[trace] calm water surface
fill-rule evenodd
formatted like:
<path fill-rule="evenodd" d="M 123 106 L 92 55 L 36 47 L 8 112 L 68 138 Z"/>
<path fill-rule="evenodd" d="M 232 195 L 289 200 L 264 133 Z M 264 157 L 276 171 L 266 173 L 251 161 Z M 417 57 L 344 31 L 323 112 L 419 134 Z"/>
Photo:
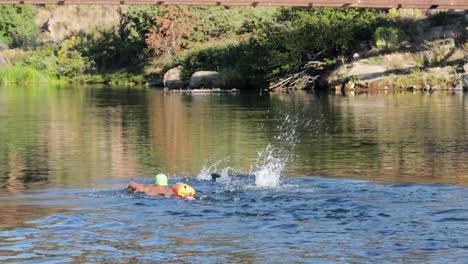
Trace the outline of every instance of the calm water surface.
<path fill-rule="evenodd" d="M 256 95 L 164 95 L 161 91 L 141 88 L 67 87 L 1 87 L 0 92 L 0 262 L 51 263 L 149 262 L 168 263 L 272 262 L 351 263 L 468 263 L 468 257 L 468 110 L 468 95 L 451 93 L 358 95 L 351 97 L 305 94 L 260 96 Z M 152 175 L 160 171 L 168 172 L 171 183 L 186 181 L 198 190 L 197 201 L 191 201 L 126 193 L 124 189 L 130 179 L 150 183 Z M 243 174 L 256 173 L 257 177 L 224 177 L 218 182 L 211 182 L 205 174 L 211 171 Z M 260 170 L 264 179 L 259 181 Z"/>

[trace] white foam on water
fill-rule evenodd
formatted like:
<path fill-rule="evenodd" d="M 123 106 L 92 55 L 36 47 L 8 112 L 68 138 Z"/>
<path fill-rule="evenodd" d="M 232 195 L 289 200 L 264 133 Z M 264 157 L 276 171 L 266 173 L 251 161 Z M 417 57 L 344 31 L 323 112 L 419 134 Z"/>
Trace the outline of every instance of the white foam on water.
<path fill-rule="evenodd" d="M 199 174 L 196 176 L 197 180 L 211 180 L 212 178 L 211 174 L 213 173 L 217 173 L 218 169 L 218 166 L 223 162 L 229 159 L 228 157 L 226 158 L 225 158 L 212 162 L 212 164 L 208 165 L 205 163 L 202 167 Z"/>
<path fill-rule="evenodd" d="M 220 182 L 228 184 L 231 182 L 231 178 L 229 176 L 229 171 L 234 170 L 234 169 L 230 167 L 226 167 L 222 169 L 220 175 L 222 176 L 216 180 L 218 180 Z"/>
<path fill-rule="evenodd" d="M 255 176 L 255 186 L 262 188 L 274 188 L 280 186 L 280 182 L 281 172 L 285 169 L 286 162 L 284 159 L 274 156 L 274 148 L 269 144 L 264 151 L 258 153 L 256 165 L 257 169 L 256 168 L 254 172 Z"/>

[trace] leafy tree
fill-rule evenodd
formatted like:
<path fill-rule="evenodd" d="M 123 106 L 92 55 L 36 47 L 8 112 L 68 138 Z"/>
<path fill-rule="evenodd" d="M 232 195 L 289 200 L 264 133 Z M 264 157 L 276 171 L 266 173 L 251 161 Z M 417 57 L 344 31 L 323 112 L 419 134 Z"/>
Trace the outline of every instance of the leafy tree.
<path fill-rule="evenodd" d="M 120 24 L 118 30 L 118 34 L 122 40 L 140 44 L 144 48 L 146 43 L 146 36 L 153 25 L 153 21 L 154 17 L 161 15 L 161 8 L 158 6 L 130 6 L 128 10 L 124 13 L 121 9 L 119 12 L 120 18 Z"/>
<path fill-rule="evenodd" d="M 3 42 L 14 47 L 25 47 L 34 45 L 39 31 L 38 27 L 34 23 L 34 18 L 36 14 L 36 10 L 35 7 L 27 5 L 0 5 L 0 42 Z"/>
<path fill-rule="evenodd" d="M 354 9 L 342 8 L 338 9 L 326 8 L 284 8 L 279 13 L 273 23 L 267 23 L 263 27 L 257 34 L 256 40 L 269 51 L 268 58 L 268 63 L 269 73 L 267 77 L 272 79 L 299 70 L 307 61 L 311 59 L 320 52 L 324 58 L 332 58 L 349 54 L 354 47 L 369 37 L 379 23 L 379 16 L 376 10 L 368 9 Z"/>
<path fill-rule="evenodd" d="M 408 37 L 405 32 L 401 29 L 396 27 L 378 27 L 374 33 L 374 36 L 375 46 L 379 48 L 384 48 L 388 50 L 398 49 L 399 48 L 407 42 L 409 38 Z"/>
<path fill-rule="evenodd" d="M 147 61 L 149 54 L 146 44 L 146 36 L 153 23 L 153 18 L 161 13 L 159 6 L 130 6 L 127 11 L 119 11 L 120 17 L 120 21 L 119 26 L 111 30 L 92 35 L 88 34 L 80 34 L 80 42 L 76 47 L 83 55 L 93 61 L 97 71 L 102 72 L 109 72 L 125 68 L 129 70 L 140 71 Z"/>
<path fill-rule="evenodd" d="M 263 23 L 273 17 L 277 9 L 273 7 L 263 8 L 241 7 L 229 8 L 212 6 L 210 7 L 192 7 L 189 9 L 192 19 L 193 29 L 188 39 L 190 43 L 204 42 L 216 39 L 230 38 L 255 32 L 261 23 Z"/>

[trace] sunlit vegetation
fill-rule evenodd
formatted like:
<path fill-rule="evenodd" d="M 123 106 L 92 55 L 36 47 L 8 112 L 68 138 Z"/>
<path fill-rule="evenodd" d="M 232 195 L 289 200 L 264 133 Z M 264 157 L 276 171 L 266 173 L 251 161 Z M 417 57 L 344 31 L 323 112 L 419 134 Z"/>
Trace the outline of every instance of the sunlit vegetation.
<path fill-rule="evenodd" d="M 39 34 L 39 30 L 34 23 L 34 18 L 36 14 L 36 8 L 29 5 L 0 5 L 0 43 L 2 42 L 13 47 L 30 47 L 36 45 L 37 35 Z"/>
<path fill-rule="evenodd" d="M 237 83 L 238 87 L 261 86 L 302 70 L 311 60 L 322 60 L 328 68 L 333 68 L 349 59 L 356 50 L 373 48 L 377 52 L 388 52 L 401 49 L 417 39 L 422 28 L 428 25 L 423 14 L 417 10 L 391 10 L 384 12 L 371 9 L 336 8 L 317 8 L 183 7 L 131 6 L 106 11 L 117 13 L 118 20 L 115 25 L 93 31 L 87 30 L 71 31 L 58 42 L 44 37 L 51 30 L 47 27 L 36 25 L 34 19 L 41 7 L 9 5 L 0 7 L 0 83 L 18 82 L 22 83 L 48 81 L 106 83 L 142 83 L 160 80 L 165 71 L 177 65 L 185 66 L 183 75 L 186 79 L 194 72 L 200 70 L 214 70 L 222 73 L 229 82 Z M 420 60 L 418 64 L 425 67 L 442 66 L 446 63 L 445 51 L 429 43 L 425 45 L 433 52 Z M 449 14 L 441 13 L 434 16 L 429 24 L 444 25 L 451 22 Z M 370 64 L 379 64 L 378 55 L 369 59 Z M 455 45 L 463 46 L 466 40 L 456 40 Z"/>

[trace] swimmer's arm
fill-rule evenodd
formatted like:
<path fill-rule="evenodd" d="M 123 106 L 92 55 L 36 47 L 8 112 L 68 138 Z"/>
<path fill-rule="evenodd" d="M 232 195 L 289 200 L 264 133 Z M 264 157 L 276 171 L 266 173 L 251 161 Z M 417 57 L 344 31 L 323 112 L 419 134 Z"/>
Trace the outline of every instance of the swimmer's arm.
<path fill-rule="evenodd" d="M 147 192 L 147 188 L 146 185 L 138 183 L 131 181 L 129 184 L 129 188 L 134 190 L 136 191 L 143 192 Z"/>
<path fill-rule="evenodd" d="M 134 191 L 142 192 L 149 195 L 174 195 L 174 194 L 170 188 L 167 188 L 167 190 L 162 190 L 158 188 L 154 187 L 156 186 L 142 184 L 131 181 L 128 187 L 131 189 L 136 190 Z"/>

